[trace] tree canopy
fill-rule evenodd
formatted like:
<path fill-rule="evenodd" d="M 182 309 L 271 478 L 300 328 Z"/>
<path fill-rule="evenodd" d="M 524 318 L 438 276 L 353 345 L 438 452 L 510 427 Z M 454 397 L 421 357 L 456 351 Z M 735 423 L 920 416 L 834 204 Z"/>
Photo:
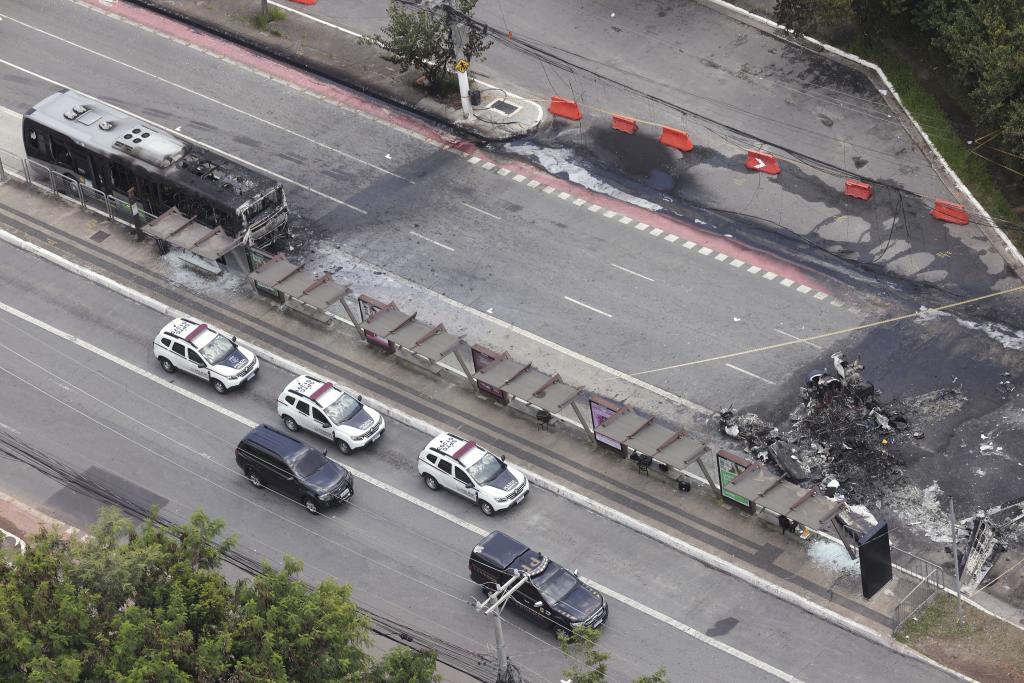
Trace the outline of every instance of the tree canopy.
<path fill-rule="evenodd" d="M 434 683 L 435 653 L 418 653 L 400 646 L 376 663 L 364 650 L 370 639 L 369 621 L 351 600 L 350 588 L 327 580 L 310 589 L 298 576 L 303 564 L 286 557 L 281 570 L 264 563 L 262 572 L 250 580 L 230 583 L 220 571 L 222 555 L 234 547 L 234 538 L 220 539 L 225 524 L 196 511 L 187 524 L 165 527 L 150 519 L 138 529 L 117 510 L 103 509 L 87 540 L 63 539 L 55 530 L 45 531 L 28 541 L 28 551 L 9 563 L 0 562 L 0 680 L 37 682 L 84 681 L 140 682 L 145 681 L 353 681 Z"/>
<path fill-rule="evenodd" d="M 410 68 L 416 68 L 424 73 L 432 87 L 436 88 L 444 84 L 456 59 L 455 46 L 450 35 L 448 10 L 441 6 L 430 9 L 419 7 L 412 8 L 400 0 L 390 0 L 387 12 L 389 21 L 380 34 L 366 36 L 364 40 L 381 45 L 388 54 L 386 59 L 400 66 L 403 73 Z M 473 22 L 469 27 L 468 36 L 464 48 L 467 59 L 471 61 L 483 54 L 491 45 L 484 30 Z M 452 0 L 452 21 L 457 21 L 459 17 L 471 17 L 478 0 Z"/>

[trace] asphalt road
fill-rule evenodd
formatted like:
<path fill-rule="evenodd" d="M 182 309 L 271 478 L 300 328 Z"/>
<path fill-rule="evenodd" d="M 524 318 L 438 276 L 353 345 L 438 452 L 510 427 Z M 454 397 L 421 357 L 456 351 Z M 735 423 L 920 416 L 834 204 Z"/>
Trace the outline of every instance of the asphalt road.
<path fill-rule="evenodd" d="M 340 460 L 360 475 L 352 504 L 313 517 L 295 501 L 250 486 L 233 463 L 233 447 L 250 426 L 259 422 L 278 423 L 273 401 L 291 376 L 266 361 L 255 383 L 223 397 L 192 377 L 163 374 L 152 355 L 152 338 L 165 320 L 162 316 L 7 245 L 0 247 L 0 362 L 1 428 L 139 502 L 157 504 L 170 519 L 184 519 L 197 507 L 225 520 L 243 548 L 277 563 L 285 552 L 303 559 L 309 580 L 331 577 L 352 584 L 358 602 L 474 651 L 488 651 L 491 624 L 469 605 L 479 593 L 466 576 L 467 553 L 482 532 L 497 527 L 545 551 L 614 596 L 601 646 L 613 653 L 611 680 L 624 681 L 664 665 L 673 680 L 827 680 L 841 673 L 844 680 L 943 680 L 944 674 L 853 635 L 537 488 L 520 508 L 490 519 L 453 495 L 428 492 L 415 473 L 415 456 L 428 437 L 390 419 L 386 436 L 371 449 Z M 93 519 L 95 504 L 16 463 L 0 459 L 0 478 L 8 492 L 69 522 L 84 525 Z M 531 680 L 556 680 L 565 661 L 548 630 L 508 612 L 505 633 L 510 653 Z"/>
<path fill-rule="evenodd" d="M 387 110 L 361 100 L 340 107 L 201 52 L 61 0 L 6 7 L 0 33 L 6 47 L 0 67 L 0 105 L 21 112 L 63 84 L 93 95 L 287 178 L 289 199 L 308 253 L 320 267 L 332 270 L 330 254 L 339 249 L 478 310 L 493 310 L 493 315 L 630 374 L 849 327 L 864 317 L 849 304 L 864 305 L 853 291 L 841 289 L 847 305 L 838 308 L 748 270 L 762 258 L 765 271 L 789 266 L 762 253 L 739 268 L 729 254 L 721 260 L 637 230 L 568 201 L 491 172 L 409 134 L 406 128 L 383 120 Z M 644 379 L 707 407 L 768 399 L 780 381 L 794 371 L 820 361 L 824 351 L 808 345 L 796 345 L 728 363 L 719 362 L 650 374 Z"/>

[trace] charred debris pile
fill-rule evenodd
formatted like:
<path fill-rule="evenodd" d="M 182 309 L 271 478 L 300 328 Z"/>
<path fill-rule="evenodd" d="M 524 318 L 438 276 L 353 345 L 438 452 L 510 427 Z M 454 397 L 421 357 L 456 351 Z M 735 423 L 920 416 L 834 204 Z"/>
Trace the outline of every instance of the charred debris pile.
<path fill-rule="evenodd" d="M 832 369 L 813 372 L 800 391 L 799 402 L 789 415 L 789 424 L 782 429 L 767 422 L 754 413 L 736 414 L 731 409 L 722 411 L 716 415 L 722 433 L 744 443 L 744 451 L 758 460 L 767 463 L 789 479 L 797 483 L 816 482 L 829 495 L 854 504 L 876 505 L 886 499 L 886 491 L 905 481 L 901 448 L 907 441 L 924 436 L 909 424 L 908 416 L 913 414 L 913 407 L 899 400 L 883 402 L 875 388 L 863 375 L 863 366 L 857 361 L 850 363 L 841 352 L 832 355 Z"/>

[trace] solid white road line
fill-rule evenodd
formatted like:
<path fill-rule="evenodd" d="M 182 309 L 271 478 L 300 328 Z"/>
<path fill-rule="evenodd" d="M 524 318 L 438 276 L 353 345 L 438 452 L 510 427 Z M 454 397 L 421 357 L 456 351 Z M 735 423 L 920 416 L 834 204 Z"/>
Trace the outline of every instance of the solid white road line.
<path fill-rule="evenodd" d="M 455 249 L 451 247 L 440 242 L 436 241 L 421 234 L 415 231 L 409 231 L 410 234 L 428 242 L 452 252 L 455 252 Z"/>
<path fill-rule="evenodd" d="M 615 317 L 613 315 L 582 302 L 567 296 L 563 296 L 564 299 L 585 308 L 602 315 L 611 318 Z"/>
<path fill-rule="evenodd" d="M 816 349 L 821 350 L 823 347 L 812 342 L 807 340 L 804 340 L 785 331 L 773 328 L 773 332 L 774 331 L 782 335 L 794 340 L 801 341 L 806 344 Z"/>
<path fill-rule="evenodd" d="M 642 278 L 651 282 L 654 282 L 654 279 L 614 263 L 610 263 L 611 266 L 618 269 L 638 277 Z"/>
<path fill-rule="evenodd" d="M 365 215 L 367 211 L 328 194 L 232 154 L 228 152 L 171 129 L 161 124 L 131 112 L 124 112 L 156 128 L 163 130 L 169 134 L 201 146 L 234 161 L 255 169 L 265 174 L 298 187 L 323 198 Z M 60 88 L 75 89 L 60 82 L 0 58 L 0 63 Z M 125 111 L 120 108 L 84 91 L 76 90 L 87 97 L 119 111 Z"/>
<path fill-rule="evenodd" d="M 146 76 L 147 77 L 178 89 L 227 109 L 239 115 L 248 117 L 261 123 L 335 153 L 356 162 L 372 168 L 380 172 L 406 181 L 414 185 L 413 181 L 351 154 L 252 113 L 168 79 L 82 45 L 66 39 L 24 22 L 8 17 L 13 22 L 53 39 Z"/>
<path fill-rule="evenodd" d="M 140 376 L 156 383 L 219 413 L 251 429 L 258 423 L 168 381 L 90 343 L 7 304 L 0 301 L 0 310 Z M 601 584 L 587 580 L 592 586 L 610 597 L 701 642 L 780 679 L 797 683 L 797 679 L 746 653 L 710 637 L 667 615 Z M 358 478 L 480 536 L 484 536 L 489 531 L 426 502 L 402 490 L 355 469 L 347 461 L 341 463 Z M 157 456 L 183 469 L 187 468 L 83 412 L 49 393 L 39 389 L 49 397 L 102 427 L 116 433 Z M 201 475 L 194 473 L 212 485 L 233 496 L 240 497 L 235 493 Z M 265 507 L 245 499 L 291 524 L 296 524 Z M 28 381 L 15 375 L 8 370 L 0 368 L 23 383 Z M 302 525 L 296 525 L 319 536 L 320 534 Z M 161 435 L 172 441 L 169 435 Z"/>
<path fill-rule="evenodd" d="M 777 383 L 748 371 L 739 367 L 729 363 L 725 363 L 726 366 L 737 371 L 764 382 L 771 385 L 775 385 Z"/>
<path fill-rule="evenodd" d="M 496 215 L 472 205 L 467 203 L 468 202 L 461 202 L 464 206 L 496 220 L 500 221 L 503 219 Z"/>

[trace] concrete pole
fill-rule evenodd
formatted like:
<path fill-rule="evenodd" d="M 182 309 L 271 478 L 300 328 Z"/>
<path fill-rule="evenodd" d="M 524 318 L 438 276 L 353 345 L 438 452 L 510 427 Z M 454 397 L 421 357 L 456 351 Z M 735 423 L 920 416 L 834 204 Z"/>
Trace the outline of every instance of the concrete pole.
<path fill-rule="evenodd" d="M 473 118 L 473 113 L 470 99 L 469 88 L 469 80 L 468 73 L 457 72 L 457 75 L 460 91 L 461 102 L 464 119 L 469 120 Z"/>
<path fill-rule="evenodd" d="M 951 496 L 950 501 L 949 510 L 952 534 L 952 545 L 954 561 L 954 573 L 956 580 L 957 608 L 957 621 L 958 625 L 963 625 L 963 615 L 961 599 L 961 581 L 959 563 L 959 558 L 957 544 L 957 528 L 956 519 L 954 513 L 954 504 Z"/>
<path fill-rule="evenodd" d="M 501 610 L 495 610 L 494 614 L 495 636 L 498 670 L 497 680 L 500 682 L 505 680 L 507 665 L 507 660 L 501 622 Z"/>

